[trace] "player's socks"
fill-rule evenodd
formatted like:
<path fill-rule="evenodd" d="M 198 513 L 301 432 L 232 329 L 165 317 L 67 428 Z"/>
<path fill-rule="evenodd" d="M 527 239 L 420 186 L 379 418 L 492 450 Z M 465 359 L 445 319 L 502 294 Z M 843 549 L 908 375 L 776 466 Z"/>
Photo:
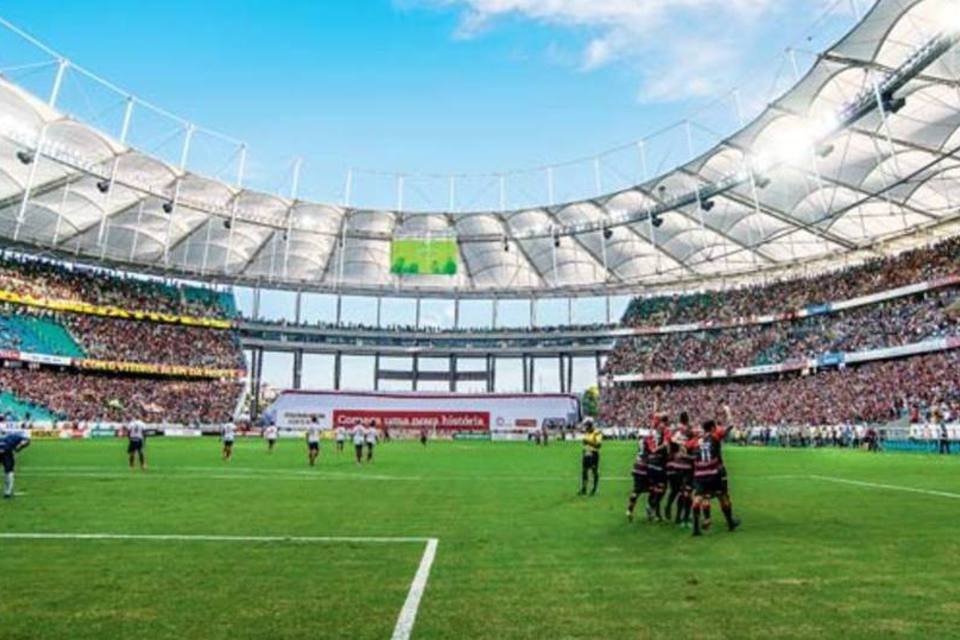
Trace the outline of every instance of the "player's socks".
<path fill-rule="evenodd" d="M 14 489 L 14 472 L 7 472 L 4 477 L 4 498 L 9 498 L 13 497 Z"/>
<path fill-rule="evenodd" d="M 693 513 L 693 535 L 697 536 L 701 535 L 701 527 L 700 523 L 701 515 L 701 510 L 699 505 L 694 505 L 692 509 Z"/>
<path fill-rule="evenodd" d="M 703 521 L 702 526 L 704 530 L 709 529 L 711 522 L 711 507 L 709 503 L 704 507 L 702 509 L 702 519 Z"/>
<path fill-rule="evenodd" d="M 667 520 L 672 520 L 673 506 L 678 497 L 678 493 L 671 489 L 667 497 L 666 505 L 664 509 L 664 515 Z M 680 510 L 678 502 L 677 507 L 677 514 Z"/>
<path fill-rule="evenodd" d="M 739 520 L 733 517 L 732 510 L 732 505 L 728 503 L 729 504 L 721 505 L 722 511 L 726 520 L 729 530 L 733 531 L 740 525 Z"/>

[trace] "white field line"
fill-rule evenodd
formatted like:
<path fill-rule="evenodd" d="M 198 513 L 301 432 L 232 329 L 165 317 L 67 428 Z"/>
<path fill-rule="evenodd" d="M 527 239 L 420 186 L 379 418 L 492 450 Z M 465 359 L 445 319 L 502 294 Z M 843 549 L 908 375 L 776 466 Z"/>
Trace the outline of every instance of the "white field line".
<path fill-rule="evenodd" d="M 428 540 L 417 571 L 402 609 L 398 617 L 391 640 L 409 640 L 423 594 L 425 590 L 438 545 L 438 540 L 433 538 Z"/>
<path fill-rule="evenodd" d="M 412 632 L 422 597 L 425 591 L 439 542 L 438 538 L 420 537 L 319 536 L 253 536 L 219 535 L 163 534 L 63 533 L 0 533 L 0 539 L 51 540 L 112 540 L 254 542 L 307 543 L 426 543 L 417 571 L 410 586 L 406 599 L 398 617 L 392 636 L 392 640 L 408 640 Z"/>
<path fill-rule="evenodd" d="M 810 475 L 809 478 L 823 481 L 877 489 L 882 489 L 914 493 L 948 498 L 953 499 L 960 499 L 960 494 L 941 491 L 929 490 L 905 486 L 876 483 L 834 477 L 815 475 Z"/>

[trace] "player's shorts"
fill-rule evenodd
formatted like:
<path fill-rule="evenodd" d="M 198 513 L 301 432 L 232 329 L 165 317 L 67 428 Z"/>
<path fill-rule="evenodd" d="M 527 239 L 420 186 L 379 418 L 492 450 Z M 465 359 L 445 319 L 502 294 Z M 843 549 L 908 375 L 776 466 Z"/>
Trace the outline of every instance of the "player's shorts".
<path fill-rule="evenodd" d="M 142 451 L 144 446 L 144 441 L 142 440 L 132 439 L 128 441 L 128 445 L 127 450 L 128 454 Z"/>
<path fill-rule="evenodd" d="M 682 488 L 689 490 L 692 490 L 694 485 L 694 472 L 692 467 L 680 470 L 680 479 Z"/>
<path fill-rule="evenodd" d="M 223 443 L 224 448 L 232 448 L 234 441 L 232 440 L 224 440 Z"/>
<path fill-rule="evenodd" d="M 635 473 L 632 475 L 633 479 L 633 494 L 641 494 L 647 492 L 649 489 L 649 477 L 645 474 L 637 474 Z"/>
<path fill-rule="evenodd" d="M 696 476 L 694 480 L 694 491 L 696 495 L 707 497 L 716 497 L 727 493 L 728 489 L 726 472 L 722 470 L 708 475 Z"/>
<path fill-rule="evenodd" d="M 585 469 L 597 469 L 599 466 L 599 452 L 584 452 L 582 459 L 582 467 Z"/>
<path fill-rule="evenodd" d="M 308 445 L 308 450 L 311 451 L 319 451 L 319 442 L 309 442 Z"/>
<path fill-rule="evenodd" d="M 0 456 L 0 461 L 2 461 L 3 469 L 4 473 L 9 473 L 14 471 L 15 463 L 15 457 L 13 451 L 4 451 Z"/>
<path fill-rule="evenodd" d="M 665 471 L 662 467 L 658 467 L 650 465 L 648 468 L 648 482 L 651 487 L 665 485 L 667 477 Z"/>
<path fill-rule="evenodd" d="M 683 483 L 683 471 L 677 468 L 668 466 L 666 470 L 666 478 L 668 486 L 674 491 L 679 491 Z"/>
<path fill-rule="evenodd" d="M 268 444 L 272 445 L 276 443 L 277 439 L 275 438 L 268 438 L 267 440 Z"/>

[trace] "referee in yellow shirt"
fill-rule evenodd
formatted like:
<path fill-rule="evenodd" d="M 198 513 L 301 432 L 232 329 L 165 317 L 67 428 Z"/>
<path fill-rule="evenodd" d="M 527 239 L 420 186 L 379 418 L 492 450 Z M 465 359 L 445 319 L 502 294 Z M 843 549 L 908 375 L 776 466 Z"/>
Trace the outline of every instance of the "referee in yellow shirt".
<path fill-rule="evenodd" d="M 601 433 L 595 429 L 592 418 L 587 418 L 584 422 L 585 432 L 583 437 L 582 466 L 581 486 L 579 495 L 586 495 L 587 491 L 588 477 L 592 472 L 593 479 L 592 488 L 589 495 L 594 495 L 597 491 L 599 479 L 599 458 L 603 437 Z"/>

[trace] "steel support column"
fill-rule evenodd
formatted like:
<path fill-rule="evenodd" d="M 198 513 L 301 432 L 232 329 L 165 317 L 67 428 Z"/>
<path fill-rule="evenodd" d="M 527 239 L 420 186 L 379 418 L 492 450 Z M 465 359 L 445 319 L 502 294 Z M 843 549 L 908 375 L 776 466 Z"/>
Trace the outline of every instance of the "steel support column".
<path fill-rule="evenodd" d="M 559 388 L 561 394 L 566 392 L 565 358 L 562 353 L 558 356 L 558 368 L 559 378 Z"/>
<path fill-rule="evenodd" d="M 413 355 L 412 360 L 412 391 L 418 391 L 419 375 L 419 355 Z"/>
<path fill-rule="evenodd" d="M 334 390 L 340 390 L 341 386 L 342 355 L 342 352 L 338 351 L 334 357 Z"/>
<path fill-rule="evenodd" d="M 303 361 L 304 353 L 303 349 L 298 349 L 294 351 L 293 368 L 293 388 L 297 390 L 302 389 L 302 379 Z"/>
<path fill-rule="evenodd" d="M 378 352 L 374 357 L 374 391 L 379 390 L 380 374 L 380 355 Z"/>
<path fill-rule="evenodd" d="M 449 370 L 450 374 L 449 387 L 449 391 L 453 393 L 457 393 L 457 358 L 454 354 L 449 357 Z"/>

